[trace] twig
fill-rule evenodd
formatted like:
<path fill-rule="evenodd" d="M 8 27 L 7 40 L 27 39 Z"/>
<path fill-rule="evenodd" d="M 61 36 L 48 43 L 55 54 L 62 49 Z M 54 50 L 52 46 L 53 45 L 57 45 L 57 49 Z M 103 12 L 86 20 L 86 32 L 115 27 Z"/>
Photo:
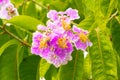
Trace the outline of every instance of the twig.
<path fill-rule="evenodd" d="M 109 21 L 118 14 L 118 10 L 113 14 L 112 14 L 110 18 L 107 20 Z"/>
<path fill-rule="evenodd" d="M 78 24 L 72 21 L 71 20 L 71 24 L 76 25 L 74 26 L 78 26 Z"/>
<path fill-rule="evenodd" d="M 6 27 L 0 27 L 2 30 L 3 30 L 9 35 L 20 42 L 24 45 L 29 46 L 27 47 L 31 47 L 32 46 L 28 43 L 24 41 L 18 37 L 16 36 L 5 28 Z"/>
<path fill-rule="evenodd" d="M 47 10 L 49 10 L 47 7 L 39 3 L 34 0 L 31 0 L 32 2 L 43 8 Z"/>

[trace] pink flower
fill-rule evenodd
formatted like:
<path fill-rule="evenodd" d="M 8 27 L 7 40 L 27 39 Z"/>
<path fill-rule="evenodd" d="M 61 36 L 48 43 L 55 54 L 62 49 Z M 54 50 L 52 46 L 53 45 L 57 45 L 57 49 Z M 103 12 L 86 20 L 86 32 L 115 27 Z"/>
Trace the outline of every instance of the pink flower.
<path fill-rule="evenodd" d="M 55 10 L 51 10 L 47 13 L 47 17 L 54 21 L 58 19 L 58 12 Z"/>
<path fill-rule="evenodd" d="M 87 55 L 87 51 L 86 50 L 88 46 L 92 46 L 92 44 L 88 38 L 87 35 L 88 35 L 88 31 L 78 28 L 75 26 L 71 27 L 71 20 L 79 19 L 78 11 L 76 9 L 69 8 L 64 12 L 60 11 L 60 12 L 55 11 L 57 10 L 50 10 L 47 15 L 47 16 L 49 19 L 46 26 L 42 25 L 38 25 L 37 27 L 38 31 L 36 31 L 33 35 L 32 45 L 31 50 L 32 53 L 40 56 L 45 59 L 46 59 L 47 62 L 52 64 L 57 68 L 68 63 L 68 61 L 72 60 L 72 56 L 71 55 L 73 51 L 73 46 L 75 46 L 77 50 L 81 50 L 84 51 L 85 55 L 84 53 L 85 57 Z M 41 32 L 38 32 L 39 31 Z"/>
<path fill-rule="evenodd" d="M 0 0 L 0 10 L 1 8 L 2 7 L 11 1 L 7 0 Z"/>
<path fill-rule="evenodd" d="M 80 17 L 78 14 L 78 10 L 70 8 L 69 8 L 65 11 L 68 17 L 69 15 L 71 21 L 72 20 L 73 20 L 81 18 Z"/>
<path fill-rule="evenodd" d="M 37 31 L 37 32 L 34 33 L 33 36 L 31 51 L 32 53 L 40 56 L 45 59 L 50 63 L 54 65 L 56 67 L 58 67 L 62 65 L 67 64 L 68 61 L 72 60 L 72 56 L 71 56 L 73 49 L 72 43 L 70 42 L 64 34 L 58 34 L 52 33 L 48 35 L 47 36 L 45 31 L 43 34 Z"/>
<path fill-rule="evenodd" d="M 75 46 L 78 51 L 79 49 L 83 51 L 86 51 L 86 49 L 88 46 L 92 46 L 92 44 L 88 38 L 87 36 L 88 32 L 88 31 L 78 28 L 75 26 L 73 26 L 73 30 L 75 34 L 74 35 L 72 39 Z"/>
<path fill-rule="evenodd" d="M 0 18 L 3 19 L 7 19 L 8 20 L 15 16 L 18 16 L 18 13 L 16 8 L 14 8 L 14 5 L 10 3 L 7 4 L 1 8 L 0 13 Z"/>

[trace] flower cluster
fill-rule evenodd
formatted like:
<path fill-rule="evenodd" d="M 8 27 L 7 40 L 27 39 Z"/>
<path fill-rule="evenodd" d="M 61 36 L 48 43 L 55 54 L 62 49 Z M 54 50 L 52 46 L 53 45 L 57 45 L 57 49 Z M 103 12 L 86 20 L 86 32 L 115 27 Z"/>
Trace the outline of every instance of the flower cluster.
<path fill-rule="evenodd" d="M 42 25 L 38 25 L 37 28 L 38 29 L 34 34 L 33 32 L 33 37 L 31 51 L 34 54 L 38 55 L 47 60 L 47 62 L 51 63 L 52 64 L 56 67 L 58 67 L 62 65 L 64 65 L 68 63 L 68 61 L 72 60 L 72 56 L 71 55 L 74 49 L 73 47 L 76 47 L 77 50 L 81 50 L 85 52 L 87 47 L 92 45 L 92 44 L 88 38 L 87 35 L 88 35 L 88 31 L 81 29 L 74 25 L 71 26 L 71 21 L 76 20 L 74 19 L 78 19 L 81 17 L 78 15 L 78 11 L 76 9 L 68 8 L 65 12 L 61 12 L 63 11 L 58 12 L 55 10 L 50 10 L 47 15 L 47 16 L 49 19 L 46 24 L 48 25 L 46 26 Z"/>
<path fill-rule="evenodd" d="M 3 19 L 7 19 L 8 20 L 12 18 L 13 17 L 18 15 L 18 11 L 17 10 L 12 3 L 8 0 L 0 0 L 0 18 Z"/>

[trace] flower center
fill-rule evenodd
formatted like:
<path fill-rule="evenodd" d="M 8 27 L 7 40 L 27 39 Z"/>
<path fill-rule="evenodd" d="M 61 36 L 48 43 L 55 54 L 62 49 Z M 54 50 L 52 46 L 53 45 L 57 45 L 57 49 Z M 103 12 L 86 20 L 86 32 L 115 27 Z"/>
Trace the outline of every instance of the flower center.
<path fill-rule="evenodd" d="M 12 16 L 16 15 L 15 9 L 14 11 L 12 6 L 10 6 L 5 9 L 8 11 L 8 15 Z"/>
<path fill-rule="evenodd" d="M 79 34 L 79 36 L 80 40 L 84 43 L 86 43 L 88 39 L 87 36 L 87 34 L 86 36 L 83 32 Z"/>
<path fill-rule="evenodd" d="M 59 47 L 63 48 L 63 49 L 68 47 L 66 41 L 68 39 L 64 38 L 60 38 L 59 37 L 58 42 Z"/>
<path fill-rule="evenodd" d="M 46 39 L 42 38 L 44 39 L 38 38 L 39 42 L 40 40 L 39 47 L 40 48 L 45 48 L 49 45 L 47 44 L 48 38 L 44 38 Z"/>
<path fill-rule="evenodd" d="M 70 30 L 71 28 L 72 27 L 63 20 L 62 21 L 62 26 L 64 29 L 65 30 Z"/>

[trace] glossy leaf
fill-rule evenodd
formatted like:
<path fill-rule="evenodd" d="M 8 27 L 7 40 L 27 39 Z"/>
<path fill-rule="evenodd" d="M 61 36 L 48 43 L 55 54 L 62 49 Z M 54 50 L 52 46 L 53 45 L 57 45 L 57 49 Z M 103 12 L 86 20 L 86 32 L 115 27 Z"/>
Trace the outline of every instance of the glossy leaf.
<path fill-rule="evenodd" d="M 1 56 L 5 49 L 11 45 L 19 43 L 15 40 L 11 40 L 7 42 L 3 45 L 2 46 L 1 48 L 0 46 L 0 56 Z"/>
<path fill-rule="evenodd" d="M 37 17 L 36 5 L 31 1 L 31 3 L 30 1 L 26 7 L 25 12 L 24 14 L 32 17 Z"/>
<path fill-rule="evenodd" d="M 33 55 L 25 58 L 24 58 L 20 65 L 19 69 L 20 69 L 19 73 L 20 72 L 19 74 L 20 76 L 20 80 L 39 80 L 39 72 L 38 74 L 39 70 L 39 65 L 40 57 L 38 56 Z"/>
<path fill-rule="evenodd" d="M 17 69 L 17 62 L 16 58 L 17 52 L 17 45 L 12 45 L 7 48 L 6 49 L 0 57 L 0 80 L 18 80 Z"/>
<path fill-rule="evenodd" d="M 81 79 L 87 80 L 92 79 L 91 64 L 91 60 L 89 54 L 88 54 L 86 58 L 84 60 L 84 65 L 83 78 Z"/>
<path fill-rule="evenodd" d="M 114 18 L 111 22 L 111 30 L 112 38 L 113 46 L 116 50 L 118 55 L 120 56 L 120 42 L 119 44 L 120 36 L 120 23 L 115 19 Z"/>
<path fill-rule="evenodd" d="M 19 28 L 23 29 L 27 31 L 33 31 L 37 30 L 37 25 L 41 23 L 40 21 L 34 18 L 29 16 L 21 15 L 22 16 L 18 16 L 14 17 L 7 22 L 17 26 Z"/>
<path fill-rule="evenodd" d="M 110 40 L 107 34 L 105 33 L 107 32 L 101 31 L 102 30 L 98 28 L 94 30 L 93 30 L 90 35 L 90 39 L 93 43 L 93 46 L 88 50 L 90 50 L 90 54 L 92 65 L 92 79 L 95 80 L 117 80 L 117 69 L 116 64 L 117 66 L 116 62 L 116 58 L 114 53 L 113 50 Z"/>
<path fill-rule="evenodd" d="M 45 59 L 41 59 L 40 64 L 40 72 L 39 70 L 40 74 L 40 77 L 44 77 L 44 76 L 48 70 L 50 66 L 50 65 Z"/>
<path fill-rule="evenodd" d="M 60 74 L 59 78 L 61 79 L 59 80 L 82 80 L 83 70 L 83 66 L 84 56 L 82 51 L 79 51 L 75 50 L 72 54 L 73 57 L 72 61 L 71 61 L 66 65 L 62 66 L 60 69 L 60 73 L 58 74 Z"/>

